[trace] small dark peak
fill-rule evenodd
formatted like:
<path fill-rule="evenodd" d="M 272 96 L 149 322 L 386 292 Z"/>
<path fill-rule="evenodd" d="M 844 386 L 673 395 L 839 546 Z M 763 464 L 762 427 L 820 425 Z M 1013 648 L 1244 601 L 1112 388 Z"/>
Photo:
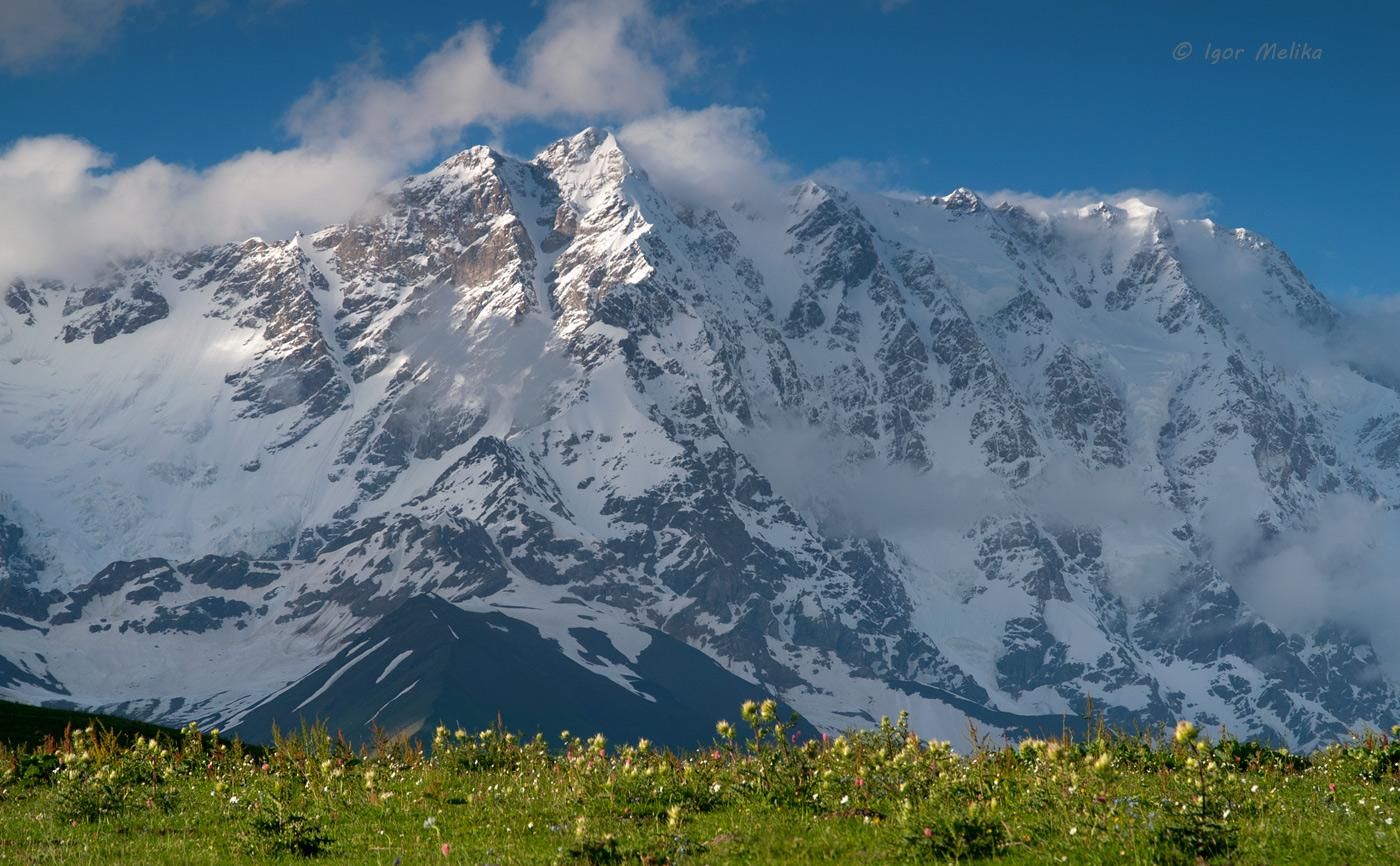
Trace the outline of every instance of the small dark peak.
<path fill-rule="evenodd" d="M 1046 222 L 1020 204 L 1004 201 L 993 209 L 996 215 L 1013 231 L 1022 236 L 1043 244 L 1048 233 L 1048 226 Z"/>
<path fill-rule="evenodd" d="M 34 307 L 48 305 L 44 294 L 62 286 L 59 284 L 47 281 L 32 285 L 21 279 L 16 279 L 8 286 L 4 294 L 5 305 L 22 317 L 23 324 L 30 325 L 35 324 Z"/>
<path fill-rule="evenodd" d="M 1168 241 L 1174 239 L 1174 230 L 1171 219 L 1166 213 L 1159 209 L 1154 209 L 1150 219 L 1151 230 L 1158 240 L 1163 241 Z"/>
<path fill-rule="evenodd" d="M 946 196 L 934 199 L 949 212 L 961 215 L 977 213 L 986 210 L 986 206 L 982 199 L 973 191 L 965 187 L 959 187 Z"/>
<path fill-rule="evenodd" d="M 833 191 L 828 187 L 812 179 L 800 181 L 793 189 L 793 197 L 798 200 L 824 199 L 830 197 Z"/>
<path fill-rule="evenodd" d="M 1078 212 L 1082 217 L 1096 219 L 1106 225 L 1114 225 L 1121 221 L 1125 216 L 1124 212 L 1104 201 L 1101 201 L 1083 208 Z"/>

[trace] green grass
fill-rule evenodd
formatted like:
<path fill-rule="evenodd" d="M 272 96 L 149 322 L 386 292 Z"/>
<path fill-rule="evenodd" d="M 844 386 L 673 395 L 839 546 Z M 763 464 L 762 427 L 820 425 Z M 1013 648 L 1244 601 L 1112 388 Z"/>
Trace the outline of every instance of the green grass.
<path fill-rule="evenodd" d="M 769 708 L 748 705 L 740 731 L 721 728 L 712 749 L 677 756 L 640 743 L 615 745 L 571 735 L 523 742 L 501 731 L 438 731 L 430 748 L 389 740 L 360 752 L 318 730 L 302 732 L 257 755 L 194 727 L 147 742 L 82 730 L 54 749 L 0 749 L 0 862 L 145 863 L 328 862 L 426 864 L 559 864 L 1057 863 L 1394 863 L 1400 860 L 1400 743 L 1375 734 L 1304 757 L 1222 736 L 1208 740 L 1188 728 L 1133 737 L 1100 731 L 1087 742 L 1029 741 L 1014 746 L 985 744 L 969 755 L 956 755 L 947 744 L 922 740 L 899 721 L 827 741 L 796 743 Z"/>

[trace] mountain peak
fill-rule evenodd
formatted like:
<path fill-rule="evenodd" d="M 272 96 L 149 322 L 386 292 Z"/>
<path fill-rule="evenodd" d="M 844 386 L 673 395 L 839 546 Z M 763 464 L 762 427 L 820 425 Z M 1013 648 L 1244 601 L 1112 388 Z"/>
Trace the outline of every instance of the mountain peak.
<path fill-rule="evenodd" d="M 985 208 L 983 200 L 971 189 L 964 187 L 959 187 L 945 196 L 935 197 L 936 201 L 948 210 L 955 213 L 976 213 Z"/>
<path fill-rule="evenodd" d="M 551 144 L 538 154 L 535 161 L 553 168 L 582 163 L 599 158 L 604 158 L 614 153 L 621 155 L 621 149 L 614 135 L 606 129 L 590 126 L 573 135 L 559 139 Z"/>
<path fill-rule="evenodd" d="M 631 165 L 612 132 L 595 127 L 589 127 L 575 135 L 555 141 L 535 158 L 534 163 L 548 170 L 566 198 L 579 205 L 590 206 L 596 200 L 621 186 L 624 181 L 638 173 Z"/>

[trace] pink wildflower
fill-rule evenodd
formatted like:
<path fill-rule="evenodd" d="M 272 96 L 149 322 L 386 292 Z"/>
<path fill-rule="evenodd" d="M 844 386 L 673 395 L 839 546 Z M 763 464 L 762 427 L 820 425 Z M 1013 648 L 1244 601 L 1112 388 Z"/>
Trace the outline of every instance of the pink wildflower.
<path fill-rule="evenodd" d="M 451 845 L 447 843 L 442 843 L 441 848 L 441 852 L 444 857 L 449 856 L 451 851 Z"/>

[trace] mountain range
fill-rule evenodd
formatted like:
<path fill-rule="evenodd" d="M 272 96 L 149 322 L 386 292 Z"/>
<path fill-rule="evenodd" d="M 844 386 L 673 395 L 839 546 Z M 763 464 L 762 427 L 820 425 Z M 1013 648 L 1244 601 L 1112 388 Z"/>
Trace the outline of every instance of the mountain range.
<path fill-rule="evenodd" d="M 439 722 L 604 732 L 693 743 L 745 696 L 776 696 L 818 730 L 834 731 L 906 709 L 922 734 L 1055 732 L 1090 701 L 1113 723 L 1134 726 L 1185 718 L 1307 748 L 1400 717 L 1394 665 L 1361 595 L 1322 591 L 1354 570 L 1393 573 L 1396 562 L 1365 533 L 1391 524 L 1400 495 L 1400 381 L 1348 354 L 1349 320 L 1267 239 L 1129 199 L 1045 214 L 962 190 L 930 197 L 862 192 L 807 180 L 758 199 L 709 208 L 662 192 L 609 132 L 590 128 L 524 160 L 476 146 L 385 192 L 344 223 L 310 233 L 118 260 L 88 281 L 25 278 L 3 288 L 0 337 L 0 695 L 172 723 L 195 720 L 263 739 L 270 724 L 320 716 L 363 737 L 372 724 L 412 734 Z M 1338 524 L 1364 531 L 1332 575 L 1307 558 Z"/>

